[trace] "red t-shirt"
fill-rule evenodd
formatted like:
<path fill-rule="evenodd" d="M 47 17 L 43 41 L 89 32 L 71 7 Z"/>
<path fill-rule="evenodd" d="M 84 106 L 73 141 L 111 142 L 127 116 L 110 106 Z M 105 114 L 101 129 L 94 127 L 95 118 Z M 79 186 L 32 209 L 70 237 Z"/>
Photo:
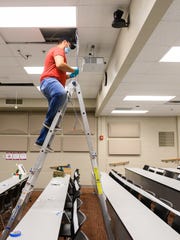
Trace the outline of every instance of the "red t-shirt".
<path fill-rule="evenodd" d="M 40 81 L 41 81 L 45 78 L 49 77 L 53 77 L 57 79 L 63 86 L 65 86 L 66 80 L 66 72 L 60 70 L 56 67 L 54 57 L 58 55 L 62 56 L 64 58 L 64 62 L 67 63 L 67 62 L 64 50 L 56 46 L 56 47 L 51 48 L 48 52 L 46 56 L 44 66 L 44 70 L 42 74 L 41 73 Z"/>

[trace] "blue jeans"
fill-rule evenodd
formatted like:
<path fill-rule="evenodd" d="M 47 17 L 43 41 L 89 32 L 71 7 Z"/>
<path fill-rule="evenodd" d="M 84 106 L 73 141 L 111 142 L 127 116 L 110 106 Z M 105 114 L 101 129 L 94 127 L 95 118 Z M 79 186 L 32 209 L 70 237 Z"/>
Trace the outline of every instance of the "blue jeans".
<path fill-rule="evenodd" d="M 49 126 L 51 126 L 51 124 L 55 116 L 58 111 L 63 105 L 66 99 L 67 93 L 64 87 L 56 78 L 50 77 L 49 78 L 45 78 L 41 83 L 40 87 L 41 91 L 48 101 L 48 109 L 44 123 Z M 43 127 L 40 132 L 40 134 L 36 142 L 42 145 L 45 139 L 49 129 L 45 127 Z"/>

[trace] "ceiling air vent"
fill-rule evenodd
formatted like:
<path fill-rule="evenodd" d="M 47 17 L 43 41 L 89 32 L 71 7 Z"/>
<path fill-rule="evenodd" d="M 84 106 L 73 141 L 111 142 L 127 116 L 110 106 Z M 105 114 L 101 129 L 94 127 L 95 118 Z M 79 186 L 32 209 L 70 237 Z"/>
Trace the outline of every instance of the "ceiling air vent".
<path fill-rule="evenodd" d="M 57 43 L 60 38 L 66 36 L 70 42 L 76 43 L 76 28 L 62 28 L 64 29 L 58 28 L 41 28 L 40 30 L 47 44 L 48 43 Z"/>
<path fill-rule="evenodd" d="M 23 100 L 21 99 L 6 99 L 6 104 L 14 104 L 12 105 L 19 104 L 17 105 L 22 104 L 23 104 Z"/>

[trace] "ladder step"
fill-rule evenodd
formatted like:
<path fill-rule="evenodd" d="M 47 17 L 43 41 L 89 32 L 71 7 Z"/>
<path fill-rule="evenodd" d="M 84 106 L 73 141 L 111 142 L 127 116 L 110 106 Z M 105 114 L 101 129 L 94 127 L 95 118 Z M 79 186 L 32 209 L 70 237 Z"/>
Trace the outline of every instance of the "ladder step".
<path fill-rule="evenodd" d="M 57 131 L 61 131 L 62 129 L 58 126 L 56 126 L 54 130 Z M 43 122 L 43 126 L 48 129 L 50 129 L 50 126 L 49 126 L 44 123 Z"/>
<path fill-rule="evenodd" d="M 49 146 L 45 147 L 45 148 L 41 145 L 36 142 L 34 145 L 41 148 L 41 150 L 49 152 L 54 152 L 54 150 Z"/>

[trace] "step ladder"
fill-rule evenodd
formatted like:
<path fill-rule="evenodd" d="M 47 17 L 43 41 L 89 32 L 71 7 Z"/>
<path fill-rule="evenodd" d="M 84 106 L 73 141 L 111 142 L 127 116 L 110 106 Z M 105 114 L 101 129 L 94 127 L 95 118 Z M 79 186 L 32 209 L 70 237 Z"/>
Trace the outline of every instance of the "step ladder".
<path fill-rule="evenodd" d="M 73 80 L 67 85 L 66 91 L 67 89 L 67 96 L 65 102 L 63 106 L 57 113 L 49 129 L 48 133 L 42 146 L 36 161 L 32 169 L 30 170 L 28 179 L 24 188 L 23 189 L 19 199 L 14 209 L 13 210 L 9 220 L 6 226 L 1 235 L 0 240 L 6 240 L 14 226 L 15 222 L 19 220 L 18 218 L 29 198 L 37 180 L 37 179 L 45 161 L 46 156 L 49 151 L 48 146 L 50 146 L 55 135 L 56 130 L 56 126 L 59 125 L 62 120 L 64 115 L 67 108 L 68 103 L 70 100 L 74 92 L 76 92 L 79 103 L 82 118 L 83 122 L 84 130 L 90 154 L 90 158 L 93 171 L 93 175 L 95 180 L 95 184 L 97 192 L 100 202 L 103 216 L 107 234 L 109 240 L 114 240 L 114 237 L 112 233 L 110 223 L 110 219 L 107 208 L 105 195 L 104 195 L 100 179 L 100 175 L 97 163 L 97 156 L 94 150 L 92 142 L 90 130 L 83 99 L 81 91 L 80 86 L 77 81 Z"/>

